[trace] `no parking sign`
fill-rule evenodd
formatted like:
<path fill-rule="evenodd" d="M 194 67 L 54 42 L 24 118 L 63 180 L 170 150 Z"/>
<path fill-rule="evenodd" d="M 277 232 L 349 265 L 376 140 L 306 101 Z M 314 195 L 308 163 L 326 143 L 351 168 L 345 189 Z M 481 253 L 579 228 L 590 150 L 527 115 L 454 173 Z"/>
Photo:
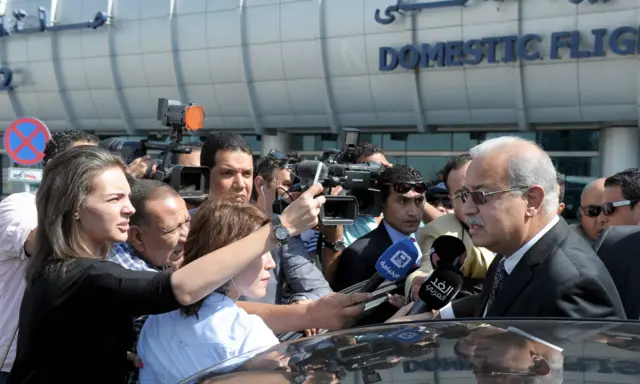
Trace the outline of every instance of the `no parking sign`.
<path fill-rule="evenodd" d="M 47 126 L 37 118 L 27 117 L 16 119 L 7 129 L 4 134 L 4 147 L 7 154 L 13 162 L 23 165 L 33 165 L 43 160 L 44 155 L 44 150 L 51 136 Z"/>

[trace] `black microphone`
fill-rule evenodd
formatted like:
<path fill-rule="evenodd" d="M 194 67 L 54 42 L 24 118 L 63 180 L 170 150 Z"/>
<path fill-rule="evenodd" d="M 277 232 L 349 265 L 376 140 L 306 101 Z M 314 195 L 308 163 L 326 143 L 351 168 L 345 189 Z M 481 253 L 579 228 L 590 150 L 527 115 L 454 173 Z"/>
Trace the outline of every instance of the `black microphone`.
<path fill-rule="evenodd" d="M 396 281 L 404 277 L 415 264 L 419 255 L 418 250 L 414 243 L 415 239 L 407 238 L 392 245 L 381 255 L 376 263 L 376 272 L 364 285 L 360 292 L 371 293 L 375 291 L 385 280 Z"/>
<path fill-rule="evenodd" d="M 456 237 L 447 235 L 443 235 L 435 239 L 430 250 L 430 254 L 429 259 L 434 270 L 445 265 L 449 265 L 456 269 L 461 269 L 466 259 L 466 248 L 462 240 Z"/>
<path fill-rule="evenodd" d="M 414 305 L 409 312 L 408 315 L 420 314 L 429 310 L 438 310 L 451 302 L 461 289 L 463 282 L 463 277 L 459 270 L 449 265 L 444 265 L 434 271 L 424 282 L 420 287 L 418 294 L 420 299 Z"/>

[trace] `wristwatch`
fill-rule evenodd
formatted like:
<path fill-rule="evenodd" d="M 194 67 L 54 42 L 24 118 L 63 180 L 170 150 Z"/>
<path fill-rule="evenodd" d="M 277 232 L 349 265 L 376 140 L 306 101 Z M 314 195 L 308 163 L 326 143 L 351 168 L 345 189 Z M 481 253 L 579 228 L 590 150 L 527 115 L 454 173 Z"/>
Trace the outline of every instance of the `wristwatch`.
<path fill-rule="evenodd" d="M 343 240 L 338 240 L 334 242 L 329 242 L 326 240 L 324 240 L 324 246 L 329 249 L 335 252 L 341 251 L 345 249 L 346 248 L 345 244 Z"/>
<path fill-rule="evenodd" d="M 286 245 L 289 241 L 290 233 L 288 229 L 282 225 L 280 218 L 277 216 L 272 217 L 272 222 L 274 227 L 273 234 L 276 240 L 279 242 L 280 246 Z"/>

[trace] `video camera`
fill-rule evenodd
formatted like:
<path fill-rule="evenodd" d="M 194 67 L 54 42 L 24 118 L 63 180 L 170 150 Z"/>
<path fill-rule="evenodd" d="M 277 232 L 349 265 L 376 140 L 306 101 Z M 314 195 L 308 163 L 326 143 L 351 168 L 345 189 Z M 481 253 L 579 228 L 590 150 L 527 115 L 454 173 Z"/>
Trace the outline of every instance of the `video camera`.
<path fill-rule="evenodd" d="M 292 175 L 301 181 L 301 191 L 306 190 L 316 180 L 324 186 L 326 202 L 321 209 L 319 220 L 323 225 L 349 225 L 354 223 L 358 215 L 366 215 L 376 217 L 381 214 L 383 201 L 381 192 L 379 188 L 379 179 L 384 167 L 377 163 L 356 163 L 355 150 L 359 140 L 359 130 L 352 128 L 343 128 L 339 140 L 341 148 L 325 151 L 319 160 L 305 160 L 298 163 L 284 166 L 291 170 Z M 287 193 L 273 201 L 273 212 L 279 215 L 290 202 L 286 200 Z M 338 196 L 329 196 L 331 188 L 342 186 L 343 192 Z"/>
<path fill-rule="evenodd" d="M 193 132 L 202 129 L 205 115 L 202 106 L 191 103 L 183 104 L 178 101 L 159 98 L 158 103 L 157 118 L 163 125 L 171 128 L 169 143 L 148 140 L 130 141 L 120 138 L 111 138 L 101 141 L 99 145 L 113 153 L 117 153 L 128 165 L 136 159 L 147 155 L 148 150 L 161 150 L 160 161 L 155 172 L 151 175 L 152 167 L 150 166 L 144 177 L 162 181 L 172 186 L 184 199 L 198 199 L 206 197 L 209 192 L 210 172 L 207 167 L 198 167 L 177 165 L 177 155 L 191 153 L 191 147 L 182 144 L 184 129 Z"/>

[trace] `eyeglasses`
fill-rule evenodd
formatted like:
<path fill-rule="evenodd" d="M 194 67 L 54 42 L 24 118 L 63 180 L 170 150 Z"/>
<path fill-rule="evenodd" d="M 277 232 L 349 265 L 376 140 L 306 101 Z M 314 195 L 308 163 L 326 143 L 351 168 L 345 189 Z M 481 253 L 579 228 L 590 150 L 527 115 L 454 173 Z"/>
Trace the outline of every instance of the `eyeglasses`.
<path fill-rule="evenodd" d="M 606 216 L 612 215 L 618 207 L 629 206 L 633 207 L 638 201 L 640 201 L 639 199 L 635 199 L 633 200 L 625 200 L 614 202 L 608 202 L 603 204 L 602 207 L 602 213 Z"/>
<path fill-rule="evenodd" d="M 490 192 L 476 191 L 463 191 L 458 194 L 464 204 L 470 197 L 475 205 L 482 205 L 487 203 L 487 198 L 490 196 L 502 193 L 525 190 L 530 187 L 518 187 L 502 190 Z"/>
<path fill-rule="evenodd" d="M 399 193 L 400 194 L 404 194 L 412 190 L 412 188 L 416 192 L 420 194 L 424 194 L 426 191 L 427 187 L 425 183 L 398 183 L 394 184 L 386 184 L 388 185 L 392 185 L 395 192 Z"/>
<path fill-rule="evenodd" d="M 595 217 L 599 216 L 602 212 L 603 211 L 603 207 L 599 205 L 586 205 L 588 206 L 584 206 L 580 207 L 582 212 L 584 216 L 592 218 Z"/>
<path fill-rule="evenodd" d="M 288 158 L 285 154 L 277 150 L 273 149 L 272 149 L 268 152 L 267 157 L 273 160 L 287 160 Z"/>

